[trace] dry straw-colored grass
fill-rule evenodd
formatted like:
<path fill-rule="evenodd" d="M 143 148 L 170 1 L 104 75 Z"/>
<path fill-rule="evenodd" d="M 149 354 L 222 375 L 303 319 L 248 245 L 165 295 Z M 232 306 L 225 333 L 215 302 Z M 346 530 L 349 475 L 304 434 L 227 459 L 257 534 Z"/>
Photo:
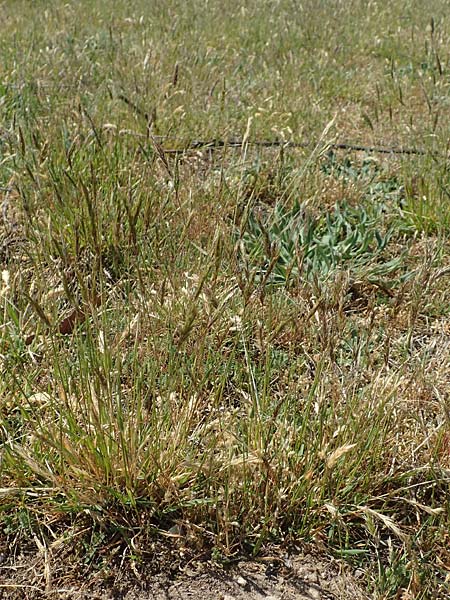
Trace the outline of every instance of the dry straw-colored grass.
<path fill-rule="evenodd" d="M 38 534 L 76 548 L 80 538 L 98 565 L 116 555 L 145 559 L 152 540 L 181 531 L 191 547 L 213 547 L 216 559 L 244 551 L 257 554 L 266 542 L 311 541 L 364 567 L 373 598 L 444 598 L 448 587 L 450 436 L 448 159 L 448 19 L 444 3 L 373 3 L 303 3 L 294 11 L 290 2 L 208 3 L 208 10 L 172 0 L 161 5 L 115 3 L 114 17 L 104 6 L 85 3 L 19 10 L 20 3 L 3 3 L 0 158 L 1 195 L 0 452 L 1 551 L 8 557 Z M 424 155 L 370 155 L 332 150 L 335 141 L 421 147 Z M 192 139 L 245 138 L 242 146 L 164 154 L 164 142 L 180 149 Z M 245 143 L 254 139 L 315 140 L 313 146 L 266 148 Z"/>

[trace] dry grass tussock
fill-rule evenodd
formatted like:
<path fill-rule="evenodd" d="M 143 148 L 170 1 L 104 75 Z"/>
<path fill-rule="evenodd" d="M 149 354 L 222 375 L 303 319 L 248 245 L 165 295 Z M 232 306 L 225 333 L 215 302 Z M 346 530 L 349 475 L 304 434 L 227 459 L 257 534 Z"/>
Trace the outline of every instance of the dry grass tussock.
<path fill-rule="evenodd" d="M 418 7 L 406 19 L 398 1 L 389 17 L 378 3 L 352 3 L 353 27 L 343 3 L 335 2 L 340 35 L 327 11 L 303 4 L 304 27 L 290 21 L 289 1 L 261 12 L 253 1 L 244 9 L 250 12 L 235 29 L 236 5 L 224 19 L 218 2 L 210 2 L 211 12 L 198 15 L 193 2 L 169 2 L 160 14 L 142 2 L 142 15 L 120 3 L 113 21 L 98 5 L 86 20 L 75 5 L 48 9 L 46 19 L 34 8 L 20 16 L 6 3 L 5 61 L 0 71 L 2 127 L 0 134 L 0 306 L 0 463 L 1 551 L 9 560 L 36 538 L 44 549 L 59 547 L 101 572 L 113 558 L 138 569 L 161 538 L 181 538 L 190 551 L 226 562 L 239 553 L 259 554 L 268 542 L 288 544 L 309 541 L 359 567 L 374 598 L 446 598 L 449 582 L 450 383 L 449 202 L 446 34 L 447 17 L 442 2 L 433 2 L 433 18 Z M 184 146 L 192 138 L 209 139 L 316 139 L 318 144 L 303 148 L 250 146 L 206 148 L 165 155 L 161 134 Z M 334 150 L 332 144 L 349 136 L 356 142 L 421 146 L 424 155 L 371 156 Z M 29 63 L 16 66 L 18 23 L 29 52 Z M 308 103 L 291 75 L 299 71 L 312 95 Z M 278 41 L 278 51 L 260 42 L 269 30 Z M 391 34 L 391 19 L 398 21 L 401 35 Z M 327 35 L 313 37 L 318 21 Z"/>

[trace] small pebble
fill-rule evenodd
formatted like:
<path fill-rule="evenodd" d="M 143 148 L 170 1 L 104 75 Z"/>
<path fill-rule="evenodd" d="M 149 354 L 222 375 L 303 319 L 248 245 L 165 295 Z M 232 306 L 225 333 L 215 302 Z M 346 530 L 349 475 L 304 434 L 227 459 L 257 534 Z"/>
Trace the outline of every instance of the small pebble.
<path fill-rule="evenodd" d="M 237 576 L 235 580 L 238 585 L 244 588 L 245 588 L 248 586 L 248 582 L 241 576 Z"/>

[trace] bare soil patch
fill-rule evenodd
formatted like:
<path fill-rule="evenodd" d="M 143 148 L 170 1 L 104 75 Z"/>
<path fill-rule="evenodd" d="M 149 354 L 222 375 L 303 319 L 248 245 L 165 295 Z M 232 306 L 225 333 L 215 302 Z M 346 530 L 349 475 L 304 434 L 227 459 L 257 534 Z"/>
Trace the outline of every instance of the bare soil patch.
<path fill-rule="evenodd" d="M 329 600 L 346 599 L 363 600 L 369 598 L 363 587 L 363 582 L 344 563 L 309 549 L 303 552 L 287 553 L 279 549 L 271 549 L 271 553 L 257 560 L 238 560 L 231 566 L 226 567 L 207 561 L 198 561 L 175 565 L 164 564 L 159 572 L 154 572 L 154 563 L 140 565 L 138 569 L 112 567 L 109 572 L 102 571 L 96 574 L 88 574 L 76 577 L 77 572 L 73 564 L 57 563 L 47 552 L 38 552 L 34 555 L 20 555 L 12 561 L 5 561 L 0 568 L 0 598 L 15 600 L 36 600 L 42 598 L 69 600 L 83 599 L 98 600 L 203 600 L 211 599 L 234 600 L 248 599 L 253 600 Z M 80 566 L 78 573 L 82 574 L 84 569 Z"/>

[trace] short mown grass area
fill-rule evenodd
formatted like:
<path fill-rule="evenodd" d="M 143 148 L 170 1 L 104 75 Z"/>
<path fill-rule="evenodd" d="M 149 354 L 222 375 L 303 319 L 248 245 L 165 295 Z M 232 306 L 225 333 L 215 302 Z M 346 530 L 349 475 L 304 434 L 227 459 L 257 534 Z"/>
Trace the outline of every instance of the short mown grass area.
<path fill-rule="evenodd" d="M 69 552 L 88 569 L 105 569 L 114 557 L 135 569 L 151 555 L 153 541 L 167 538 L 225 561 L 238 554 L 257 555 L 266 544 L 312 543 L 357 567 L 372 598 L 449 598 L 450 574 L 450 13 L 446 0 L 301 0 L 207 0 L 35 2 L 7 0 L 1 3 L 0 122 L 0 546 L 4 558 L 31 544 L 44 551 Z M 342 144 L 397 149 L 386 153 L 338 147 Z"/>

